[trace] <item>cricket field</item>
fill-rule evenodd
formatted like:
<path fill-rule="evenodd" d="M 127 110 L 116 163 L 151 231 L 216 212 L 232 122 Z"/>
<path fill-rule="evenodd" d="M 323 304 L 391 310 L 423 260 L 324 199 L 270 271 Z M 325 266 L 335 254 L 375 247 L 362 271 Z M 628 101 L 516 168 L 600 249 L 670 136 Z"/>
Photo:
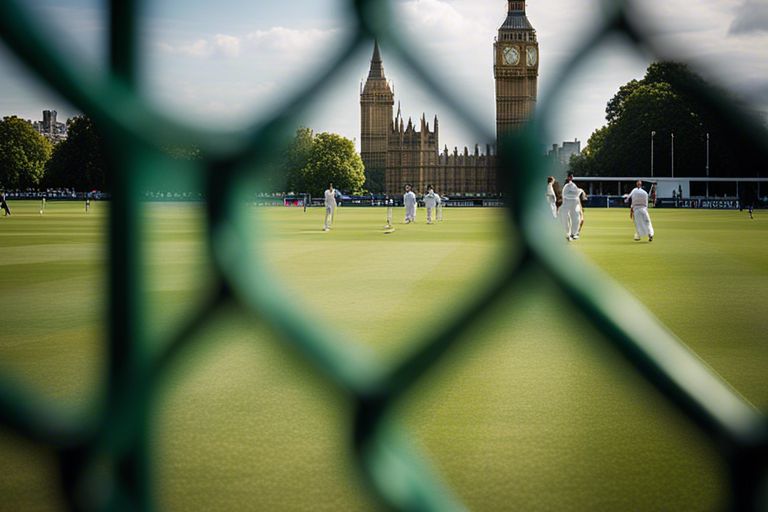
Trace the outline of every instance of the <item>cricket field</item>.
<path fill-rule="evenodd" d="M 479 318 L 471 334 L 422 380 L 399 408 L 400 419 L 417 445 L 468 509 L 482 511 L 517 510 L 718 510 L 728 500 L 725 467 L 707 438 L 638 375 L 540 271 L 533 271 L 520 286 Z M 195 335 L 199 341 L 173 370 L 152 416 L 153 479 L 159 510 L 207 512 L 249 510 L 365 511 L 378 509 L 351 458 L 351 405 L 247 308 L 229 302 Z M 394 231 L 386 233 L 383 208 L 339 208 L 333 231 L 322 233 L 323 209 L 252 208 L 266 241 L 257 253 L 267 259 L 296 307 L 351 348 L 372 352 L 386 365 L 403 358 L 493 278 L 500 262 L 518 256 L 503 209 L 446 209 L 444 222 L 427 226 L 420 208 L 416 225 L 403 225 L 403 209 L 395 209 Z M 627 209 L 589 210 L 581 239 L 568 245 L 570 267 L 577 260 L 589 260 L 625 287 L 753 406 L 768 412 L 768 212 L 758 211 L 751 221 L 746 212 L 651 210 L 656 236 L 653 242 L 634 242 Z M 41 397 L 85 412 L 98 399 L 105 380 L 106 203 L 95 203 L 87 215 L 81 203 L 50 202 L 41 216 L 38 202 L 14 202 L 13 216 L 0 218 L 0 372 Z M 197 204 L 146 203 L 147 232 L 144 241 L 147 330 L 157 349 L 212 291 L 203 207 Z M 58 511 L 62 507 L 54 454 L 0 429 L 0 511 Z"/>

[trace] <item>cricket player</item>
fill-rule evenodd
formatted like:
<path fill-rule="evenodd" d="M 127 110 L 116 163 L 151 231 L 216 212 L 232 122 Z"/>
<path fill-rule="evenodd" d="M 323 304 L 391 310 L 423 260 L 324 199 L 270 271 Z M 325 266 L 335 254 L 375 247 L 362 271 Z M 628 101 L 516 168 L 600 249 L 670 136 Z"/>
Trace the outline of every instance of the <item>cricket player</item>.
<path fill-rule="evenodd" d="M 5 216 L 10 216 L 11 212 L 6 200 L 6 196 L 4 192 L 0 193 L 0 207 L 3 211 Z"/>
<path fill-rule="evenodd" d="M 427 192 L 424 197 L 424 201 L 427 212 L 427 224 L 432 224 L 433 220 L 433 211 L 435 211 L 440 200 L 439 195 L 436 194 L 432 186 L 429 186 Z"/>
<path fill-rule="evenodd" d="M 580 195 L 579 188 L 573 181 L 573 177 L 570 173 L 566 179 L 566 183 L 562 191 L 563 202 L 561 207 L 559 213 L 563 227 L 566 232 L 566 237 L 569 241 L 579 239 L 578 231 L 581 218 L 580 211 Z"/>
<path fill-rule="evenodd" d="M 385 228 L 389 229 L 392 228 L 393 218 L 393 209 L 394 201 L 391 199 L 385 199 L 387 224 L 386 224 Z"/>
<path fill-rule="evenodd" d="M 417 202 L 415 193 L 412 190 L 411 185 L 405 185 L 405 193 L 403 198 L 405 209 L 405 224 L 415 222 Z"/>
<path fill-rule="evenodd" d="M 557 203 L 557 197 L 554 189 L 554 185 L 555 179 L 552 175 L 547 178 L 547 186 L 545 196 L 550 207 L 553 218 L 557 219 L 557 213 L 558 211 L 556 201 Z"/>
<path fill-rule="evenodd" d="M 323 231 L 329 231 L 334 219 L 335 214 L 335 210 L 337 206 L 336 199 L 336 193 L 331 182 L 328 189 L 324 193 L 325 218 L 324 227 Z"/>
<path fill-rule="evenodd" d="M 648 211 L 649 194 L 642 188 L 642 180 L 636 181 L 636 188 L 626 197 L 625 202 L 630 204 L 631 212 L 631 216 L 635 225 L 635 240 L 639 240 L 642 236 L 648 236 L 648 241 L 652 243 L 654 235 L 654 231 Z"/>

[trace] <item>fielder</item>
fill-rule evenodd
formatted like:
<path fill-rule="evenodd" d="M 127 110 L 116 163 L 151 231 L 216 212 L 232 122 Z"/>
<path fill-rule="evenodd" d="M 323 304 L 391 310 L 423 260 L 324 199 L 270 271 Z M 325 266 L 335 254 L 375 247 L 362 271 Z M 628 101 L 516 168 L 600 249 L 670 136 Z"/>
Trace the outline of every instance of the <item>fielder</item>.
<path fill-rule="evenodd" d="M 440 202 L 440 197 L 434 191 L 433 187 L 429 186 L 427 193 L 424 197 L 424 201 L 427 212 L 427 224 L 432 224 L 433 220 L 433 211 L 435 211 L 437 207 Z"/>
<path fill-rule="evenodd" d="M 324 193 L 325 217 L 324 227 L 323 231 L 329 231 L 334 219 L 335 214 L 335 210 L 337 206 L 336 199 L 336 192 L 333 187 L 332 182 Z"/>
<path fill-rule="evenodd" d="M 569 174 L 566 179 L 566 183 L 562 191 L 563 202 L 559 212 L 563 227 L 566 232 L 566 237 L 568 241 L 579 239 L 579 225 L 581 220 L 580 209 L 580 190 L 573 182 L 573 176 Z"/>
<path fill-rule="evenodd" d="M 636 230 L 634 239 L 637 240 L 644 236 L 648 236 L 648 241 L 652 243 L 654 235 L 654 231 L 648 211 L 649 194 L 642 188 L 642 180 L 636 182 L 637 187 L 628 195 L 624 202 L 630 203 L 631 213 L 631 217 L 634 222 Z"/>
<path fill-rule="evenodd" d="M 405 224 L 415 222 L 416 216 L 416 212 L 417 202 L 415 193 L 412 190 L 410 185 L 406 185 L 405 188 L 406 191 L 403 198 L 405 209 Z"/>
<path fill-rule="evenodd" d="M 547 186 L 545 196 L 550 207 L 553 218 L 557 218 L 558 211 L 556 201 L 557 203 L 557 197 L 554 189 L 554 185 L 555 179 L 552 175 L 547 178 Z"/>

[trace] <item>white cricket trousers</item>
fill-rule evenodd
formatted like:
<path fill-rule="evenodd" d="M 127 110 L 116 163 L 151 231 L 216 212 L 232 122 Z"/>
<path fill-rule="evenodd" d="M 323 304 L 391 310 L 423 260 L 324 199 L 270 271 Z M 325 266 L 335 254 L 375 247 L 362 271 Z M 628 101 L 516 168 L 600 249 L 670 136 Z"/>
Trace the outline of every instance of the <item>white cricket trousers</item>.
<path fill-rule="evenodd" d="M 558 212 L 556 203 L 556 199 L 555 196 L 547 196 L 548 201 L 551 211 L 553 218 L 557 219 Z"/>
<path fill-rule="evenodd" d="M 648 211 L 646 207 L 635 207 L 633 210 L 633 218 L 637 233 L 640 237 L 649 236 L 654 236 L 654 231 Z"/>
<path fill-rule="evenodd" d="M 325 208 L 326 212 L 324 225 L 324 229 L 330 229 L 331 225 L 332 225 L 334 209 L 334 208 L 329 206 Z"/>
<path fill-rule="evenodd" d="M 577 235 L 580 221 L 579 202 L 577 199 L 576 201 L 564 201 L 560 209 L 560 216 L 562 224 L 567 236 L 571 237 Z"/>
<path fill-rule="evenodd" d="M 415 222 L 416 218 L 416 205 L 410 205 L 406 207 L 405 221 Z"/>

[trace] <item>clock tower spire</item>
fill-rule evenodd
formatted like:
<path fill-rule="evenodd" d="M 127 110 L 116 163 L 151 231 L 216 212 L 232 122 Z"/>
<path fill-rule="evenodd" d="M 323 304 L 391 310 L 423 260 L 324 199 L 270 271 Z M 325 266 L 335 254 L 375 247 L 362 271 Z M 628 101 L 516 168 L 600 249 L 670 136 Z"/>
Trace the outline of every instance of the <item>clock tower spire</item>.
<path fill-rule="evenodd" d="M 394 95 L 385 77 L 383 65 L 377 40 L 374 47 L 369 74 L 361 93 L 360 99 L 361 111 L 361 156 L 365 169 L 366 182 L 365 187 L 370 191 L 376 193 L 384 191 L 384 181 L 390 132 L 392 127 L 393 115 Z"/>
<path fill-rule="evenodd" d="M 530 116 L 534 109 L 537 97 L 539 60 L 539 49 L 535 31 L 526 16 L 526 1 L 508 0 L 508 11 L 506 19 L 500 28 L 494 46 L 495 63 L 494 70 L 496 88 L 496 111 L 497 139 L 506 132 L 518 129 Z"/>

